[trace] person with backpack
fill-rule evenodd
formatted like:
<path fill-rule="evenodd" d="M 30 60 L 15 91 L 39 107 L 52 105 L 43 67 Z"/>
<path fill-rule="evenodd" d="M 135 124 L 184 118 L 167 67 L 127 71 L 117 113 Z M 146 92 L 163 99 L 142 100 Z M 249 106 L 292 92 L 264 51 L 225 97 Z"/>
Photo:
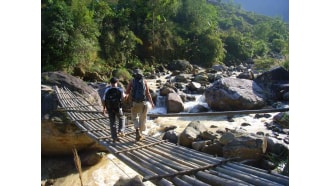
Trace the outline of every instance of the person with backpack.
<path fill-rule="evenodd" d="M 112 77 L 110 80 L 111 86 L 106 88 L 106 89 L 102 98 L 103 110 L 103 114 L 105 115 L 107 110 L 109 116 L 111 137 L 112 137 L 114 144 L 116 141 L 120 141 L 118 137 L 123 137 L 125 136 L 124 132 L 125 128 L 125 121 L 124 115 L 122 111 L 122 101 L 125 96 L 124 92 L 122 88 L 118 87 L 118 81 L 119 81 L 116 77 Z M 119 121 L 118 131 L 117 132 L 117 127 L 115 122 L 117 117 Z"/>
<path fill-rule="evenodd" d="M 153 109 L 155 107 L 149 89 L 148 85 L 146 81 L 143 76 L 143 72 L 139 69 L 135 69 L 133 73 L 133 77 L 134 77 L 129 83 L 126 90 L 125 94 L 127 99 L 130 94 L 132 101 L 131 115 L 134 125 L 135 130 L 136 128 L 136 141 L 144 140 L 144 136 L 142 135 L 142 131 L 146 130 L 146 123 L 148 107 L 147 105 L 147 101 L 149 101 Z"/>

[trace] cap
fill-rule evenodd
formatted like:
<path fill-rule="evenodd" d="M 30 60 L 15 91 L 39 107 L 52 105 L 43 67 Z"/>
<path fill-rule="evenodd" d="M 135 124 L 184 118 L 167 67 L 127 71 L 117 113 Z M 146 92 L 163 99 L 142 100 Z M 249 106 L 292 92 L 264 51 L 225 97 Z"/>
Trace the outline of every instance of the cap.
<path fill-rule="evenodd" d="M 136 69 L 132 72 L 136 75 L 139 74 L 139 75 L 143 75 L 143 71 L 140 69 Z"/>
<path fill-rule="evenodd" d="M 114 83 L 113 84 L 119 81 L 118 80 L 116 77 L 113 77 L 110 79 L 110 83 Z"/>

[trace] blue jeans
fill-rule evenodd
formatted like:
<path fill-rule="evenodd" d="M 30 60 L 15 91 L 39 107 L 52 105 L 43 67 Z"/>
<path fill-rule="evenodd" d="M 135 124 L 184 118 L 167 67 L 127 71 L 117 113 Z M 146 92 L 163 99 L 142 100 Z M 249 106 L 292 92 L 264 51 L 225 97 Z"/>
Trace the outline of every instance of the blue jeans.
<path fill-rule="evenodd" d="M 123 132 L 124 132 L 125 128 L 125 123 L 124 119 L 125 121 L 124 115 L 120 115 L 119 111 L 108 111 L 110 123 L 110 130 L 112 139 L 117 139 L 117 132 Z M 118 127 L 118 131 L 117 130 L 116 121 L 115 123 L 117 117 L 118 121 L 119 124 Z"/>

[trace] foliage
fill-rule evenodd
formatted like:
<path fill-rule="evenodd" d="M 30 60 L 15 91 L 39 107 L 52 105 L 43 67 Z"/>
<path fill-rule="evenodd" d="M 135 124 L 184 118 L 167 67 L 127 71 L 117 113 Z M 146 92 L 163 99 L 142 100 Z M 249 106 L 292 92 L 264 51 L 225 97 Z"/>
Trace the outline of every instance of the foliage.
<path fill-rule="evenodd" d="M 42 60 L 42 70 L 63 70 L 67 68 L 71 64 L 72 54 L 72 49 L 73 47 L 71 42 L 72 38 L 72 34 L 74 29 L 74 25 L 72 19 L 73 16 L 69 7 L 62 1 L 57 1 L 55 0 L 47 2 L 42 9 L 42 26 L 41 30 Z"/>
<path fill-rule="evenodd" d="M 285 61 L 282 66 L 287 70 L 289 70 L 289 60 L 285 60 Z"/>
<path fill-rule="evenodd" d="M 124 68 L 121 68 L 113 70 L 112 75 L 113 76 L 117 77 L 118 78 L 123 81 L 127 81 L 131 79 L 132 77 L 131 73 L 125 69 Z"/>
<path fill-rule="evenodd" d="M 278 171 L 276 172 L 282 172 L 284 167 L 288 162 L 289 164 L 289 154 L 288 152 L 284 152 L 280 155 L 276 155 L 272 153 L 269 153 L 265 154 L 265 158 L 275 164 L 276 168 L 274 169 Z"/>
<path fill-rule="evenodd" d="M 263 58 L 259 59 L 255 59 L 254 62 L 254 66 L 255 70 L 261 71 L 265 70 L 269 70 L 270 69 L 276 64 L 274 59 L 270 58 Z"/>
<path fill-rule="evenodd" d="M 100 73 L 105 73 L 110 69 L 124 69 L 143 68 L 152 71 L 152 67 L 161 64 L 167 64 L 175 59 L 184 59 L 194 64 L 204 67 L 209 67 L 215 64 L 237 65 L 252 59 L 256 64 L 256 69 L 268 68 L 273 65 L 280 64 L 288 68 L 289 36 L 288 25 L 279 19 L 260 15 L 242 10 L 240 6 L 233 3 L 223 3 L 211 4 L 204 0 L 121 0 L 107 1 L 101 0 L 97 1 L 91 0 L 43 0 L 41 8 L 42 14 L 42 54 L 41 58 L 42 71 L 51 71 L 62 70 L 70 73 L 76 66 L 83 67 L 87 71 L 96 71 Z"/>

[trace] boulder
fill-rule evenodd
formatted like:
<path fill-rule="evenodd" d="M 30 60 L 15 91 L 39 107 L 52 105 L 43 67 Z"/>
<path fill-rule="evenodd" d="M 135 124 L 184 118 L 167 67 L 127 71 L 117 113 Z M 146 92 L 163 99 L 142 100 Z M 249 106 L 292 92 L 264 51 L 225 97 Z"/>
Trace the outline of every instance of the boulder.
<path fill-rule="evenodd" d="M 260 86 L 260 87 L 264 89 L 266 98 L 268 99 L 273 100 L 283 100 L 284 96 L 289 90 L 289 72 L 285 69 L 282 67 L 277 67 L 263 73 L 253 80 Z"/>
<path fill-rule="evenodd" d="M 167 107 L 167 112 L 170 113 L 178 113 L 184 111 L 184 105 L 182 100 L 180 96 L 176 93 L 169 93 L 167 97 L 166 103 Z"/>
<path fill-rule="evenodd" d="M 255 109 L 259 109 L 265 106 L 265 99 L 263 94 L 263 90 L 257 84 L 251 80 L 234 78 L 228 78 L 224 77 L 214 82 L 212 86 L 208 87 L 205 91 L 205 99 L 211 109 L 218 111 L 243 110 Z"/>
<path fill-rule="evenodd" d="M 223 157 L 228 158 L 233 158 L 237 157 L 243 159 L 248 159 L 261 160 L 263 157 L 266 151 L 267 147 L 267 139 L 264 137 L 243 136 L 242 136 L 238 137 L 237 137 L 230 141 L 222 148 L 223 152 Z"/>
<path fill-rule="evenodd" d="M 208 130 L 207 129 L 200 121 L 191 121 L 180 135 L 179 138 L 179 144 L 183 146 L 190 147 L 192 147 L 192 143 L 204 132 Z"/>
<path fill-rule="evenodd" d="M 193 67 L 190 63 L 189 61 L 185 60 L 173 60 L 170 64 L 169 63 L 167 68 L 171 71 L 173 71 L 177 70 L 181 72 L 190 73 L 192 72 L 193 68 Z"/>
<path fill-rule="evenodd" d="M 72 155 L 72 148 L 74 147 L 78 150 L 90 150 L 107 151 L 106 149 L 97 143 L 85 134 L 80 132 L 79 128 L 72 122 L 65 112 L 59 110 L 60 106 L 55 93 L 54 86 L 69 88 L 73 92 L 77 92 L 92 104 L 99 108 L 101 111 L 101 99 L 97 91 L 96 91 L 84 81 L 78 78 L 62 72 L 44 72 L 41 76 L 41 155 Z"/>

